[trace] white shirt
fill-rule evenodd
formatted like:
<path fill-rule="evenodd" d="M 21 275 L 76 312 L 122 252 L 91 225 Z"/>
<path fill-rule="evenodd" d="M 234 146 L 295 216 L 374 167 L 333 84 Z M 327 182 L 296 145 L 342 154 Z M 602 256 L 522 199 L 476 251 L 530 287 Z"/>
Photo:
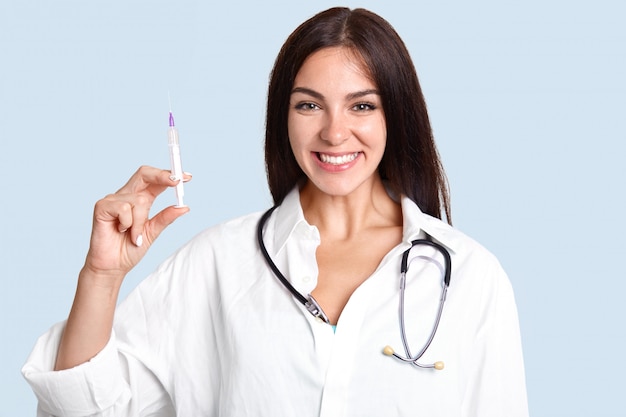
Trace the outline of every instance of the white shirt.
<path fill-rule="evenodd" d="M 212 227 L 193 239 L 140 284 L 117 309 L 112 337 L 106 347 L 90 361 L 72 369 L 52 372 L 64 323 L 59 323 L 40 338 L 22 371 L 39 399 L 38 416 L 77 416 L 303 416 L 369 416 L 524 417 L 528 415 L 524 372 L 517 314 L 511 284 L 496 259 L 480 245 L 443 222 L 423 214 L 410 199 L 402 197 L 403 242 L 387 254 L 375 272 L 352 295 L 341 314 L 336 330 L 311 316 L 276 279 L 260 253 L 255 236 L 259 212 Z M 452 277 L 439 329 L 421 363 L 445 362 L 445 370 L 421 369 L 381 353 L 386 344 L 403 354 L 398 315 L 400 258 L 411 242 L 425 233 L 448 249 L 452 258 Z M 305 221 L 296 188 L 269 219 L 263 238 L 275 263 L 301 293 L 308 294 L 316 287 L 317 268 L 315 252 L 320 240 L 318 230 Z M 417 246 L 411 256 L 426 256 L 432 260 L 414 260 L 407 276 L 406 305 L 406 332 L 413 355 L 423 347 L 435 320 L 442 284 L 436 253 L 429 247 Z"/>

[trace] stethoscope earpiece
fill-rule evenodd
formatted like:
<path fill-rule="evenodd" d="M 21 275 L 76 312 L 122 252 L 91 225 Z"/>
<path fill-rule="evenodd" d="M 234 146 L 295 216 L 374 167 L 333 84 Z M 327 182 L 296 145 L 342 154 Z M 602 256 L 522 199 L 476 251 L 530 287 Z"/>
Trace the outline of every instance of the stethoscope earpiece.
<path fill-rule="evenodd" d="M 384 347 L 382 352 L 387 356 L 393 356 L 405 362 L 409 362 L 421 368 L 432 368 L 436 370 L 443 370 L 445 366 L 444 361 L 437 361 L 430 365 L 424 365 L 419 363 L 415 360 L 411 359 L 403 358 L 396 354 L 394 350 L 391 346 L 388 345 Z"/>
<path fill-rule="evenodd" d="M 385 355 L 389 356 L 393 356 L 395 352 L 393 348 L 390 346 L 388 345 L 384 347 L 383 352 Z"/>

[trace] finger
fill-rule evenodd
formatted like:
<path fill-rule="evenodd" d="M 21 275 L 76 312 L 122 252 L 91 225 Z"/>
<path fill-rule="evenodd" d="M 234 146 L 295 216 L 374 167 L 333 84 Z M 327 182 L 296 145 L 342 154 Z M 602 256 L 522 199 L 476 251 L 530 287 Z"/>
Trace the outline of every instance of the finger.
<path fill-rule="evenodd" d="M 132 208 L 132 224 L 129 231 L 131 240 L 138 247 L 142 246 L 144 229 L 145 225 L 149 218 L 149 214 L 152 203 L 151 199 L 142 194 L 134 196 Z"/>
<path fill-rule="evenodd" d="M 94 210 L 94 222 L 99 223 L 110 224 L 115 223 L 116 227 L 119 232 L 125 232 L 133 224 L 132 206 L 131 202 L 116 195 L 110 195 L 96 202 Z"/>
<path fill-rule="evenodd" d="M 124 186 L 114 194 L 107 197 L 108 205 L 106 210 L 108 219 L 116 217 L 118 221 L 118 231 L 129 233 L 129 239 L 137 246 L 141 246 L 144 242 L 144 230 L 149 219 L 150 210 L 155 198 L 168 187 L 173 187 L 179 183 L 179 179 L 173 178 L 169 171 L 147 166 L 143 166 L 138 169 Z M 160 227 L 164 228 L 178 217 L 186 213 L 186 211 L 177 210 L 172 213 L 174 217 L 166 214 L 162 217 L 166 223 Z M 184 172 L 183 181 L 191 181 L 192 175 Z M 117 200 L 117 204 L 112 202 Z"/>
<path fill-rule="evenodd" d="M 132 208 L 132 204 L 125 202 L 121 202 L 120 206 L 118 209 L 118 230 L 121 234 L 125 232 L 132 226 L 133 222 Z"/>
<path fill-rule="evenodd" d="M 141 166 L 131 177 L 129 180 L 118 192 L 123 194 L 128 193 L 138 193 L 147 190 L 151 191 L 151 194 L 155 197 L 166 188 L 176 185 L 178 181 L 171 178 L 171 175 L 169 171 L 147 166 Z"/>
<path fill-rule="evenodd" d="M 147 222 L 145 229 L 146 236 L 143 238 L 146 239 L 151 243 L 160 235 L 163 230 L 177 219 L 190 211 L 189 206 L 179 207 L 171 206 L 164 209 Z"/>
<path fill-rule="evenodd" d="M 144 194 L 130 195 L 132 194 L 112 194 L 99 201 L 96 205 L 94 220 L 98 223 L 107 223 L 116 222 L 117 230 L 121 233 L 128 232 L 128 238 L 137 246 L 141 246 L 142 242 L 142 234 L 144 226 L 148 218 L 152 199 Z"/>
<path fill-rule="evenodd" d="M 183 172 L 182 178 L 183 182 L 187 182 L 191 180 L 193 175 L 187 172 Z M 170 174 L 169 178 L 177 183 L 178 183 L 179 179 L 170 169 Z"/>

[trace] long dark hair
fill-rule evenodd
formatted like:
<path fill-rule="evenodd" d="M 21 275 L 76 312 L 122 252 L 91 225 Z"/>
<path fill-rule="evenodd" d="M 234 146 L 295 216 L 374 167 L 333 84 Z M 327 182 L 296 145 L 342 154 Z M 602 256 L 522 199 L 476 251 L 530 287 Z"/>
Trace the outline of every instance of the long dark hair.
<path fill-rule="evenodd" d="M 379 167 L 380 175 L 396 193 L 405 194 L 417 204 L 423 212 L 441 219 L 443 210 L 449 223 L 451 222 L 448 183 L 434 141 L 425 102 L 413 63 L 403 42 L 391 25 L 381 17 L 364 9 L 350 9 L 337 7 L 321 12 L 303 23 L 290 35 L 279 52 L 271 74 L 268 93 L 266 124 L 265 158 L 269 187 L 275 203 L 279 204 L 289 192 L 305 175 L 299 166 L 290 147 L 287 124 L 290 98 L 296 74 L 308 56 L 323 48 L 340 46 L 352 49 L 362 59 L 379 91 L 385 116 L 387 131 L 386 149 Z"/>

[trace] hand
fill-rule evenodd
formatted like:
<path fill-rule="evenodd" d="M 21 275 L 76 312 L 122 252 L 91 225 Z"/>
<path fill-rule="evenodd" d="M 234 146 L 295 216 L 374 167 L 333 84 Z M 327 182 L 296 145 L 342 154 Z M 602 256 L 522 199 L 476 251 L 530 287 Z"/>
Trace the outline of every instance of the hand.
<path fill-rule="evenodd" d="M 109 195 L 96 203 L 93 218 L 93 225 L 90 246 L 83 270 L 91 275 L 116 279 L 118 286 L 126 274 L 140 261 L 154 241 L 164 229 L 179 217 L 187 213 L 190 208 L 169 206 L 149 219 L 149 213 L 152 205 L 157 196 L 165 190 L 178 184 L 178 180 L 172 180 L 170 171 L 146 166 L 141 166 L 124 186 L 114 194 Z M 183 181 L 189 181 L 192 176 L 185 174 Z"/>
<path fill-rule="evenodd" d="M 68 369 L 91 359 L 104 347 L 110 338 L 117 298 L 123 278 L 143 257 L 152 243 L 165 228 L 175 220 L 189 211 L 186 207 L 178 208 L 171 206 L 164 209 L 153 217 L 149 218 L 150 209 L 156 197 L 169 187 L 177 185 L 179 180 L 171 180 L 169 171 L 144 166 L 139 169 L 120 190 L 97 202 L 94 211 L 91 241 L 85 264 L 79 276 L 76 294 L 59 347 L 55 366 L 55 370 Z M 191 175 L 184 175 L 183 182 L 191 179 Z"/>

